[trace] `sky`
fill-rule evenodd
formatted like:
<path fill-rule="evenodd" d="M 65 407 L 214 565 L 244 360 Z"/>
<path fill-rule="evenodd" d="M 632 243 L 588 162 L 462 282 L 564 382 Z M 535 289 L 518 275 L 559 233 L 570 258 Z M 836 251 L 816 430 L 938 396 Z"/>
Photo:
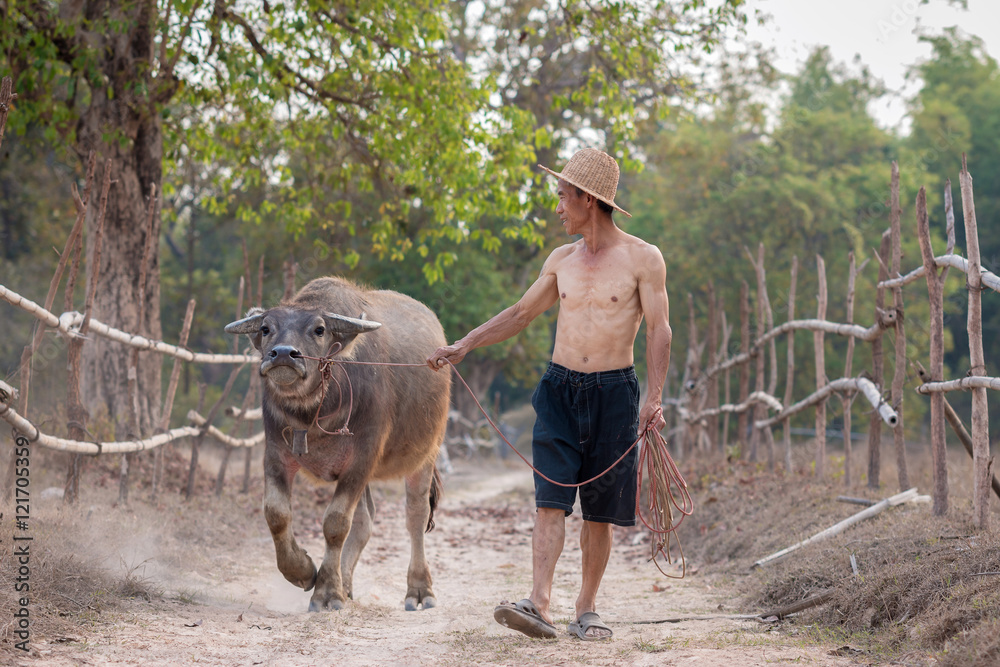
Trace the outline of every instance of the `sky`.
<path fill-rule="evenodd" d="M 922 6 L 918 0 L 844 0 L 819 2 L 815 0 L 749 0 L 748 7 L 751 12 L 757 10 L 771 17 L 764 26 L 748 25 L 748 37 L 776 50 L 778 69 L 789 73 L 797 71 L 812 48 L 819 45 L 828 45 L 835 61 L 850 64 L 856 55 L 894 93 L 872 107 L 870 111 L 882 126 L 907 130 L 903 118 L 906 112 L 905 99 L 919 90 L 919 83 L 905 80 L 907 67 L 931 56 L 930 45 L 918 42 L 917 30 L 938 34 L 946 27 L 957 26 L 966 33 L 983 38 L 988 54 L 995 59 L 1000 58 L 1000 0 L 968 0 L 968 11 L 943 0 L 933 0 Z"/>

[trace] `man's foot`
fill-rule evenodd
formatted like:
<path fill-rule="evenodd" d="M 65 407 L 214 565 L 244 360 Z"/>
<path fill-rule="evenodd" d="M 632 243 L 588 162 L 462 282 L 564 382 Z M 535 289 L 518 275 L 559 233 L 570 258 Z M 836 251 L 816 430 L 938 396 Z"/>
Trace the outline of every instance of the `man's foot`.
<path fill-rule="evenodd" d="M 554 626 L 543 619 L 540 613 L 531 600 L 526 598 L 516 603 L 504 601 L 494 609 L 494 617 L 497 622 L 504 626 L 522 633 L 533 638 L 557 638 L 557 632 Z"/>
<path fill-rule="evenodd" d="M 568 625 L 568 631 L 584 641 L 594 641 L 607 640 L 611 638 L 613 633 L 611 629 L 601 621 L 599 615 L 594 611 L 582 613 L 579 618 Z"/>

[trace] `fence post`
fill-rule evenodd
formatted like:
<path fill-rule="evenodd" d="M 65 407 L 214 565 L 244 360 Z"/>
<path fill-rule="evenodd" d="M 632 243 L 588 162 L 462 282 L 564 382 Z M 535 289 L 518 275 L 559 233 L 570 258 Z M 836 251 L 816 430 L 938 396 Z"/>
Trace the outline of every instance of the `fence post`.
<path fill-rule="evenodd" d="M 960 178 L 968 258 L 968 327 L 971 367 L 969 376 L 986 376 L 982 337 L 981 291 L 982 287 L 980 252 L 973 194 L 973 179 L 967 168 L 966 157 L 963 153 L 963 163 Z M 973 492 L 973 523 L 979 530 L 989 530 L 989 500 L 992 460 L 989 454 L 989 424 L 987 390 L 983 388 L 973 388 L 972 393 L 971 432 L 974 453 Z"/>
<path fill-rule="evenodd" d="M 878 285 L 876 289 L 875 318 L 880 326 L 880 333 L 871 341 L 872 351 L 872 381 L 884 396 L 884 360 L 882 327 L 885 317 L 885 288 L 880 284 L 888 279 L 888 268 L 890 249 L 890 229 L 883 232 L 878 253 L 879 260 Z M 870 418 L 869 430 L 868 489 L 878 489 L 880 481 L 880 452 L 882 425 L 882 421 L 879 415 L 873 411 Z"/>
<path fill-rule="evenodd" d="M 750 313 L 748 287 L 746 280 L 741 282 L 740 310 L 741 354 L 748 355 L 750 346 L 750 332 L 749 317 Z M 738 403 L 742 404 L 746 402 L 749 392 L 749 374 L 750 370 L 749 359 L 740 364 Z M 747 432 L 748 412 L 744 410 L 738 414 L 738 440 L 741 458 L 747 451 Z"/>
<path fill-rule="evenodd" d="M 893 431 L 898 477 L 898 485 L 900 492 L 910 488 L 905 452 L 903 406 L 903 386 L 905 381 L 906 361 L 906 348 L 902 286 L 898 285 L 893 290 L 895 317 L 895 365 L 891 396 L 892 406 L 899 416 Z M 898 163 L 893 161 L 891 171 L 891 202 L 890 209 L 892 260 L 890 278 L 900 278 L 901 258 L 901 235 L 900 222 L 901 210 L 899 200 L 899 174 Z"/>
<path fill-rule="evenodd" d="M 816 443 L 815 476 L 822 479 L 825 475 L 826 443 L 826 400 L 825 398 L 816 405 L 815 420 Z M 823 388 L 827 383 L 825 368 L 824 332 L 820 330 L 813 333 L 815 366 L 816 374 L 815 380 L 817 391 Z M 827 302 L 827 291 L 825 263 L 821 255 L 817 255 L 818 297 L 817 320 L 826 320 Z"/>
<path fill-rule="evenodd" d="M 180 376 L 181 366 L 181 359 L 175 357 L 160 419 L 159 432 L 166 432 L 169 428 L 169 422 Z M 173 446 L 169 443 L 155 449 L 150 498 L 154 503 L 157 498 L 158 490 L 162 475 L 164 448 Z M 178 343 L 181 348 L 186 345 L 190 333 L 196 303 L 195 299 L 189 299 Z"/>
<path fill-rule="evenodd" d="M 67 362 L 69 367 L 67 401 L 67 415 L 69 438 L 76 440 L 86 440 L 86 422 L 89 416 L 81 401 L 80 392 L 80 368 L 82 360 L 82 346 L 89 327 L 94 296 L 99 278 L 100 259 L 108 194 L 110 189 L 111 159 L 106 162 L 98 215 L 97 232 L 95 236 L 92 265 L 88 267 L 90 271 L 90 279 L 84 309 L 84 318 L 79 330 L 79 335 L 70 338 L 68 345 Z M 82 460 L 78 454 L 74 454 L 68 470 L 66 485 L 64 489 L 64 503 L 74 504 L 77 499 L 79 490 L 79 477 Z M 75 271 L 78 265 L 75 262 L 67 287 L 67 301 L 72 299 L 71 289 L 75 281 Z"/>
<path fill-rule="evenodd" d="M 721 349 L 726 357 L 728 357 L 729 351 L 729 343 L 732 332 L 732 327 L 728 325 L 725 311 L 721 310 L 721 323 L 723 338 L 720 350 Z M 730 414 L 728 411 L 723 415 L 722 436 L 720 444 L 720 451 L 725 455 L 728 449 L 729 435 Z M 728 406 L 731 402 L 731 371 L 728 365 L 724 373 L 724 403 Z"/>
<path fill-rule="evenodd" d="M 707 368 L 714 369 L 718 359 L 718 317 L 717 298 L 713 281 L 710 279 L 708 283 L 708 329 L 706 343 L 708 348 L 707 359 Z M 710 410 L 719 408 L 719 379 L 717 371 L 713 371 L 711 375 L 706 378 L 706 395 L 705 408 Z M 709 450 L 713 452 L 717 450 L 719 439 L 719 419 L 717 413 L 707 417 L 707 433 Z"/>
<path fill-rule="evenodd" d="M 791 405 L 793 396 L 794 374 L 795 363 L 794 358 L 794 341 L 795 329 L 790 329 L 788 333 L 786 365 L 786 384 L 784 396 L 784 407 Z M 798 264 L 797 256 L 792 256 L 788 306 L 788 321 L 794 320 Z M 783 422 L 783 431 L 785 450 L 785 462 L 786 474 L 791 474 L 793 470 L 791 437 L 790 428 L 790 418 L 786 418 Z"/>
<path fill-rule="evenodd" d="M 930 233 L 925 189 L 921 186 L 916 201 L 916 216 L 918 236 L 924 266 L 930 307 L 930 338 L 929 381 L 943 381 L 943 277 L 938 273 Z M 933 512 L 937 517 L 946 514 L 948 507 L 948 489 L 944 393 L 934 391 L 930 396 L 930 425 L 933 484 Z"/>
<path fill-rule="evenodd" d="M 852 418 L 851 411 L 854 398 L 854 392 L 848 391 L 841 394 L 841 400 L 843 411 L 843 433 L 845 457 L 844 464 L 844 486 L 850 488 L 852 479 L 851 473 L 852 455 Z M 847 293 L 846 324 L 854 324 L 854 309 L 856 278 L 860 270 L 856 266 L 856 260 L 853 250 L 849 254 L 849 271 Z M 848 338 L 845 362 L 844 377 L 852 377 L 852 366 L 855 344 L 855 340 L 852 336 Z"/>

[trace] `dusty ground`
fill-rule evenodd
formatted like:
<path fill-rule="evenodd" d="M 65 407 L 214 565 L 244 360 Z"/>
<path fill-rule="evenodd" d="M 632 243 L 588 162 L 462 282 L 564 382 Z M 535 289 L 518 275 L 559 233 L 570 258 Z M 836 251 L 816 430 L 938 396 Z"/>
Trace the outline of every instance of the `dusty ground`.
<path fill-rule="evenodd" d="M 555 640 L 531 640 L 497 625 L 491 610 L 501 599 L 520 599 L 530 590 L 531 479 L 520 462 L 456 460 L 456 472 L 445 478 L 446 494 L 426 543 L 440 606 L 427 611 L 403 611 L 408 544 L 404 526 L 401 484 L 378 486 L 376 532 L 362 558 L 355 578 L 356 598 L 343 612 L 307 614 L 308 594 L 286 583 L 275 568 L 271 541 L 259 509 L 261 490 L 257 481 L 247 496 L 230 489 L 218 500 L 203 488 L 200 497 L 185 504 L 174 491 L 163 495 L 155 507 L 138 488 L 127 508 L 113 508 L 114 484 L 87 490 L 79 506 L 67 509 L 54 497 L 33 506 L 34 554 L 71 551 L 87 567 L 95 564 L 138 593 L 122 603 L 112 593 L 77 599 L 66 593 L 56 622 L 41 624 L 33 633 L 29 655 L 11 649 L 7 614 L 0 621 L 0 662 L 34 665 L 182 664 L 235 665 L 411 665 L 771 665 L 776 664 L 849 665 L 853 659 L 830 654 L 839 645 L 809 645 L 792 629 L 726 617 L 737 613 L 733 576 L 703 573 L 695 561 L 684 580 L 666 580 L 646 561 L 648 542 L 642 530 L 620 530 L 599 601 L 599 610 L 616 634 L 611 642 L 584 643 L 566 634 Z M 315 559 L 323 552 L 319 521 L 330 490 L 313 488 L 300 480 L 295 497 L 298 540 Z M 569 520 L 567 546 L 556 572 L 554 614 L 561 629 L 569 622 L 577 587 L 579 519 Z"/>

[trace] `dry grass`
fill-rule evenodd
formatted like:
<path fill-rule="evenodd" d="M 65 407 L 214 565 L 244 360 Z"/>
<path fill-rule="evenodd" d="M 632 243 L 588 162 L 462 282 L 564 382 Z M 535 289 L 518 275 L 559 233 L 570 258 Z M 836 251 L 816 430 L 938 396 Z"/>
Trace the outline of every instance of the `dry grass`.
<path fill-rule="evenodd" d="M 798 641 L 832 640 L 863 651 L 868 664 L 891 661 L 905 665 L 984 666 L 1000 663 L 1000 575 L 985 573 L 1000 572 L 1000 537 L 997 532 L 979 534 L 969 523 L 967 460 L 960 454 L 952 458 L 952 509 L 948 517 L 932 517 L 929 504 L 897 507 L 851 528 L 836 538 L 799 550 L 794 555 L 754 572 L 750 568 L 754 561 L 824 529 L 862 508 L 835 501 L 840 494 L 880 499 L 895 493 L 895 479 L 885 479 L 881 489 L 870 491 L 861 482 L 845 490 L 833 458 L 830 481 L 817 481 L 808 471 L 809 447 L 798 447 L 800 472 L 786 476 L 768 473 L 763 465 L 693 456 L 683 470 L 696 499 L 696 513 L 685 520 L 680 531 L 689 564 L 741 594 L 732 611 L 758 613 L 796 602 L 823 591 L 835 591 L 830 602 L 792 617 L 779 625 Z M 32 513 L 36 550 L 31 553 L 31 600 L 32 636 L 55 640 L 80 634 L 135 604 L 144 604 L 162 594 L 146 575 L 143 555 L 130 562 L 97 558 L 91 548 L 96 526 L 136 532 L 135 541 L 145 547 L 164 547 L 163 557 L 184 552 L 183 544 L 209 535 L 232 554 L 248 549 L 248 536 L 267 539 L 259 514 L 259 464 L 255 465 L 254 489 L 249 496 L 235 494 L 233 477 L 222 500 L 212 497 L 210 476 L 199 477 L 196 520 L 177 497 L 186 475 L 183 453 L 176 453 L 168 459 L 163 501 L 152 507 L 140 482 L 133 494 L 133 507 L 110 510 L 117 485 L 111 459 L 90 460 L 83 484 L 82 507 L 67 512 L 54 501 Z M 301 532 L 317 534 L 330 489 L 297 485 L 294 502 Z M 2 521 L 0 531 L 0 609 L 17 607 L 16 572 L 11 554 L 13 522 Z M 32 494 L 61 483 L 65 460 L 53 454 L 41 454 L 32 460 Z M 520 638 L 485 638 L 475 631 L 456 635 L 460 649 L 505 656 Z M 22 656 L 14 647 L 12 616 L 0 619 L 0 664 Z M 483 519 L 528 523 L 531 511 L 496 506 Z M 931 487 L 926 463 L 911 455 L 911 475 L 921 492 Z M 630 651 L 659 652 L 671 646 L 639 641 Z M 386 611 L 378 606 L 353 608 L 353 613 L 378 616 Z M 401 513 L 400 503 L 381 503 L 380 513 Z M 488 537 L 500 548 L 513 536 L 499 533 Z M 628 545 L 635 531 L 619 531 L 620 541 Z M 855 555 L 859 574 L 852 573 L 850 555 Z M 449 539 L 474 539 L 472 535 L 454 534 Z M 339 615 L 339 623 L 351 622 L 350 615 Z M 442 516 L 458 511 L 445 507 Z"/>
<path fill-rule="evenodd" d="M 743 612 L 756 613 L 777 609 L 830 589 L 834 596 L 825 604 L 794 616 L 785 623 L 827 640 L 830 636 L 863 650 L 869 658 L 915 664 L 992 666 L 1000 662 L 1000 641 L 997 634 L 1000 611 L 1000 573 L 1000 554 L 999 516 L 993 512 L 994 532 L 981 533 L 972 527 L 967 488 L 960 480 L 967 474 L 968 460 L 958 456 L 951 459 L 952 509 L 946 517 L 933 517 L 929 504 L 900 506 L 850 528 L 839 536 L 798 550 L 784 559 L 750 573 L 750 567 L 757 559 L 802 540 L 864 508 L 835 501 L 838 494 L 880 499 L 897 492 L 893 485 L 873 492 L 858 485 L 847 491 L 839 481 L 818 481 L 804 473 L 788 477 L 769 474 L 746 462 L 705 464 L 689 473 L 697 494 L 697 511 L 681 529 L 690 561 L 702 563 L 708 571 L 737 575 Z M 911 471 L 927 469 L 918 455 L 911 455 Z M 919 473 L 915 483 L 922 492 L 932 485 Z M 859 570 L 855 576 L 849 559 L 853 555 Z"/>

